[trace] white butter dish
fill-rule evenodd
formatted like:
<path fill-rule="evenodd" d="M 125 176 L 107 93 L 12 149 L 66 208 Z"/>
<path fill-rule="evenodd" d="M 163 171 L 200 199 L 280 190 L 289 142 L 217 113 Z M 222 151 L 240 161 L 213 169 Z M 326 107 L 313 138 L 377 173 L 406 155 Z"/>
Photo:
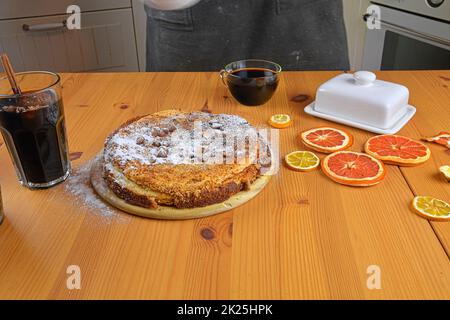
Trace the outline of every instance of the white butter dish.
<path fill-rule="evenodd" d="M 360 71 L 353 74 L 341 74 L 322 84 L 317 91 L 316 97 L 316 101 L 306 107 L 305 112 L 311 115 L 369 131 L 382 134 L 392 134 L 397 132 L 412 118 L 415 113 L 416 109 L 412 106 L 408 104 L 409 96 L 409 90 L 404 86 L 386 81 L 376 80 L 375 73 L 364 71 Z"/>

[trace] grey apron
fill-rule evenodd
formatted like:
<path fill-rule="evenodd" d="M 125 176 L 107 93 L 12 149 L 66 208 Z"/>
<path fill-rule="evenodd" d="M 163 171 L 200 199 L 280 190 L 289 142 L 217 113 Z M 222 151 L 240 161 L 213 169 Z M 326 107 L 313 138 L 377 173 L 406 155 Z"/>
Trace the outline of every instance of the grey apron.
<path fill-rule="evenodd" d="M 263 59 L 277 62 L 286 70 L 345 70 L 349 69 L 347 44 L 341 0 L 203 0 L 196 5 L 187 9 L 172 11 L 161 11 L 147 7 L 147 71 L 217 71 L 230 62 L 243 59 Z"/>

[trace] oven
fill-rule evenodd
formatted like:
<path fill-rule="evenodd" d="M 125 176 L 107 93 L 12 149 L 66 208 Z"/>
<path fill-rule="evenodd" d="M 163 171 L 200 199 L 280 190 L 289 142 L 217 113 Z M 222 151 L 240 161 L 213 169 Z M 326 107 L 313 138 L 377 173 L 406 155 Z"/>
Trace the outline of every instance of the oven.
<path fill-rule="evenodd" d="M 370 4 L 375 5 L 376 10 L 364 16 L 364 20 L 374 19 L 378 28 L 368 29 L 366 35 L 362 66 L 363 70 L 410 70 L 433 69 L 450 69 L 450 0 L 377 0 Z"/>

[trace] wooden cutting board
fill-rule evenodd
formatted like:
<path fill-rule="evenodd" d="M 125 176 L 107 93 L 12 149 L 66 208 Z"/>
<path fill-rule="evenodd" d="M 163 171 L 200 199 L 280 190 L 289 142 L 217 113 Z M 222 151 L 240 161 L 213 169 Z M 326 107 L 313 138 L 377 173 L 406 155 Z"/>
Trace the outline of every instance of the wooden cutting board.
<path fill-rule="evenodd" d="M 103 162 L 102 157 L 97 156 L 91 168 L 91 182 L 93 187 L 100 197 L 111 205 L 121 210 L 131 214 L 148 218 L 176 220 L 200 218 L 210 216 L 230 210 L 243 204 L 255 197 L 266 185 L 269 181 L 271 176 L 267 175 L 259 177 L 251 186 L 249 191 L 241 191 L 223 202 L 203 207 L 183 209 L 179 209 L 174 207 L 160 206 L 156 209 L 153 209 L 132 205 L 115 195 L 109 188 L 103 178 Z"/>

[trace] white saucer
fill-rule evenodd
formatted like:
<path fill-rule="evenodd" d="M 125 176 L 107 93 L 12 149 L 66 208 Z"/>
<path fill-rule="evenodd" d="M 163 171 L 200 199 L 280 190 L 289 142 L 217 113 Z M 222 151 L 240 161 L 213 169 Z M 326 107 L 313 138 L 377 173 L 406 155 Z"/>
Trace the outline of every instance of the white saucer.
<path fill-rule="evenodd" d="M 354 127 L 378 134 L 394 134 L 398 132 L 403 126 L 407 124 L 409 120 L 413 117 L 416 111 L 416 108 L 410 105 L 407 106 L 407 112 L 398 122 L 388 129 L 384 129 L 357 122 L 343 118 L 315 111 L 314 106 L 315 102 L 313 102 L 305 107 L 304 111 L 308 114 L 321 118 L 335 122 Z"/>

